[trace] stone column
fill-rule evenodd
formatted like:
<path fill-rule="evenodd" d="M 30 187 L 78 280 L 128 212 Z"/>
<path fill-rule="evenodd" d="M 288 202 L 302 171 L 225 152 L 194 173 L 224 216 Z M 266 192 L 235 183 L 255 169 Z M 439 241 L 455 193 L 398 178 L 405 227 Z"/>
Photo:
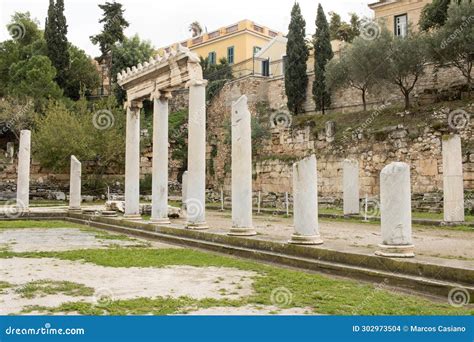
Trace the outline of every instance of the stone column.
<path fill-rule="evenodd" d="M 383 243 L 379 245 L 380 249 L 374 254 L 387 257 L 414 257 L 414 247 L 412 243 L 411 191 L 410 180 L 410 167 L 407 163 L 395 162 L 388 165 L 381 170 L 380 181 L 381 215 L 381 231 Z"/>
<path fill-rule="evenodd" d="M 70 182 L 69 205 L 69 210 L 81 210 L 81 164 L 75 156 L 71 156 L 70 169 Z"/>
<path fill-rule="evenodd" d="M 343 211 L 344 215 L 352 215 L 359 214 L 359 166 L 358 162 L 354 160 L 349 160 L 347 159 L 343 161 Z"/>
<path fill-rule="evenodd" d="M 20 134 L 20 139 L 18 155 L 18 166 L 17 189 L 17 202 L 16 204 L 19 209 L 23 211 L 29 211 L 29 193 L 30 171 L 31 149 L 31 132 L 28 130 L 22 130 Z"/>
<path fill-rule="evenodd" d="M 168 213 L 168 116 L 169 112 L 168 105 L 168 101 L 171 96 L 171 92 L 163 92 L 152 96 L 154 105 L 153 122 L 153 143 L 152 198 L 152 205 L 151 222 L 162 224 L 169 224 Z"/>
<path fill-rule="evenodd" d="M 289 242 L 295 244 L 322 244 L 323 242 L 319 235 L 318 212 L 317 168 L 317 162 L 314 154 L 302 160 L 293 164 L 293 189 L 294 223 L 295 231 Z"/>
<path fill-rule="evenodd" d="M 125 173 L 125 209 L 124 218 L 131 219 L 140 219 L 140 197 L 139 193 L 140 171 L 140 110 L 142 107 L 142 102 L 127 103 L 126 134 L 126 150 Z"/>
<path fill-rule="evenodd" d="M 256 235 L 256 231 L 253 229 L 252 218 L 252 158 L 251 135 L 251 115 L 248 108 L 247 101 L 245 94 L 232 104 L 231 124 L 232 142 L 232 168 L 231 172 L 232 182 L 232 227 L 228 235 L 243 236 L 249 236 Z"/>
<path fill-rule="evenodd" d="M 205 180 L 206 175 L 205 171 L 206 161 L 206 115 L 205 92 L 207 80 L 192 80 L 187 83 L 189 87 L 189 107 L 188 130 L 188 178 L 186 203 L 187 213 L 187 220 L 186 227 L 190 229 L 204 229 L 208 228 L 205 220 Z"/>
<path fill-rule="evenodd" d="M 185 171 L 182 176 L 182 208 L 184 209 L 186 208 L 185 203 L 187 199 L 187 193 L 188 175 L 188 171 Z"/>
<path fill-rule="evenodd" d="M 448 136 L 443 136 L 442 141 L 443 170 L 444 206 L 444 222 L 462 222 L 465 220 L 464 207 L 464 195 L 463 172 L 462 158 L 461 141 L 459 135 L 452 135 Z"/>

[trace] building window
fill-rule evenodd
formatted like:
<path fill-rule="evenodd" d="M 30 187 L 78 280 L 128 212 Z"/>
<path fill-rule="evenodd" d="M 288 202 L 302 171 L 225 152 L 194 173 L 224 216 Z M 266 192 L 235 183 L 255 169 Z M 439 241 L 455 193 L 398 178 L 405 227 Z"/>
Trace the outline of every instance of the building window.
<path fill-rule="evenodd" d="M 407 14 L 402 14 L 404 15 L 399 15 L 394 17 L 394 22 L 395 26 L 394 30 L 395 36 L 401 37 L 405 37 L 407 35 L 408 31 L 408 23 Z"/>
<path fill-rule="evenodd" d="M 228 47 L 227 50 L 227 59 L 229 64 L 233 64 L 234 62 L 234 47 L 232 46 L 233 47 Z"/>
<path fill-rule="evenodd" d="M 253 49 L 253 54 L 256 55 L 260 50 L 261 52 L 261 47 L 257 46 L 254 46 Z"/>
<path fill-rule="evenodd" d="M 208 61 L 209 65 L 215 65 L 216 63 L 216 52 L 210 52 L 208 55 Z"/>
<path fill-rule="evenodd" d="M 270 59 L 268 59 L 263 61 L 262 62 L 262 76 L 270 76 Z"/>

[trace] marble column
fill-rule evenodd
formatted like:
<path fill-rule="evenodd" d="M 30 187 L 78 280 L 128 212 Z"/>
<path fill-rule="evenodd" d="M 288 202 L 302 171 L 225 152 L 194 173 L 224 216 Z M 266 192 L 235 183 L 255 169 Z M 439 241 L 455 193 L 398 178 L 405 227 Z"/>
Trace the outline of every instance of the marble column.
<path fill-rule="evenodd" d="M 186 208 L 185 204 L 187 199 L 187 193 L 188 175 L 188 171 L 185 171 L 182 176 L 182 208 L 184 209 Z"/>
<path fill-rule="evenodd" d="M 169 224 L 168 213 L 168 125 L 168 115 L 169 117 L 168 101 L 171 96 L 171 92 L 162 92 L 152 96 L 154 105 L 153 120 L 153 137 L 152 194 L 152 205 L 151 222 L 161 224 Z"/>
<path fill-rule="evenodd" d="M 318 214 L 318 201 L 317 178 L 317 162 L 314 154 L 300 161 L 293 164 L 293 187 L 294 227 L 295 231 L 289 242 L 293 244 L 304 244 L 311 245 L 323 243 L 319 233 Z"/>
<path fill-rule="evenodd" d="M 463 172 L 462 158 L 461 139 L 459 135 L 451 135 L 447 136 L 443 136 L 442 141 L 443 170 L 444 206 L 444 222 L 462 222 L 465 220 L 464 205 L 464 195 Z"/>
<path fill-rule="evenodd" d="M 354 160 L 349 160 L 347 159 L 343 161 L 343 211 L 344 215 L 354 215 L 359 214 L 359 166 L 358 162 Z"/>
<path fill-rule="evenodd" d="M 207 80 L 192 80 L 187 83 L 189 90 L 189 107 L 188 130 L 188 178 L 186 203 L 187 213 L 187 220 L 186 227 L 190 229 L 208 229 L 205 219 L 205 191 L 206 173 L 205 169 L 206 165 L 206 113 L 205 92 Z"/>
<path fill-rule="evenodd" d="M 28 130 L 22 130 L 20 133 L 20 139 L 18 155 L 18 165 L 17 188 L 17 199 L 16 204 L 19 209 L 23 211 L 29 211 L 29 192 L 30 172 L 31 150 L 31 132 Z"/>
<path fill-rule="evenodd" d="M 393 162 L 382 169 L 380 177 L 381 219 L 381 224 L 382 244 L 379 245 L 380 249 L 374 254 L 387 257 L 414 257 L 414 246 L 412 243 L 412 225 L 411 202 L 410 167 L 408 164 L 400 162 Z"/>
<path fill-rule="evenodd" d="M 252 163 L 251 130 L 251 115 L 248 108 L 247 101 L 245 94 L 232 104 L 231 121 L 232 149 L 231 178 L 232 176 L 232 227 L 228 235 L 243 236 L 250 236 L 258 234 L 253 228 L 252 217 Z"/>
<path fill-rule="evenodd" d="M 125 209 L 124 218 L 131 219 L 140 219 L 140 197 L 139 193 L 140 171 L 140 110 L 142 107 L 142 102 L 127 103 L 126 132 L 126 150 L 125 173 Z"/>
<path fill-rule="evenodd" d="M 71 156 L 70 167 L 70 180 L 69 203 L 69 210 L 73 210 L 73 211 L 81 209 L 81 163 L 75 156 Z"/>

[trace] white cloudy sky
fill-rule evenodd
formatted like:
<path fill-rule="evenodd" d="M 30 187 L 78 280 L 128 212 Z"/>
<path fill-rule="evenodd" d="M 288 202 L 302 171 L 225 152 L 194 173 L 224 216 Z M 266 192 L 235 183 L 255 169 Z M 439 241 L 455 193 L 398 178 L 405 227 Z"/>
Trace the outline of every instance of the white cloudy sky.
<path fill-rule="evenodd" d="M 156 48 L 190 37 L 187 27 L 190 23 L 196 20 L 200 22 L 210 31 L 222 26 L 228 25 L 243 19 L 249 19 L 258 23 L 283 32 L 287 32 L 291 8 L 295 0 L 239 0 L 233 1 L 211 0 L 120 0 L 126 10 L 125 15 L 131 26 L 125 31 L 128 36 L 138 33 L 141 38 L 149 40 Z M 98 22 L 101 12 L 97 5 L 106 0 L 65 0 L 65 12 L 69 26 L 68 39 L 94 57 L 99 52 L 98 48 L 90 43 L 89 36 L 95 34 L 102 28 Z M 9 21 L 12 14 L 17 11 L 29 11 L 34 18 L 38 19 L 43 28 L 49 0 L 0 0 L 0 42 L 9 37 L 5 26 Z M 355 12 L 362 16 L 372 16 L 372 12 L 366 5 L 376 0 L 320 0 L 326 13 L 334 10 L 347 20 L 349 12 Z M 307 32 L 314 32 L 314 23 L 318 0 L 299 0 L 307 25 Z"/>

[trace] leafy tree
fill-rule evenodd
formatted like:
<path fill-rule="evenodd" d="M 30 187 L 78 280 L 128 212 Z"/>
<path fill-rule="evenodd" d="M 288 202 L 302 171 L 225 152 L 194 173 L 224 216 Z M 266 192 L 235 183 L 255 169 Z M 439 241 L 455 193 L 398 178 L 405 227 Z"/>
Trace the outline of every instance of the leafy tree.
<path fill-rule="evenodd" d="M 10 23 L 7 26 L 9 33 L 13 40 L 17 42 L 21 46 L 26 46 L 41 38 L 42 38 L 42 33 L 39 29 L 39 22 L 31 17 L 31 14 L 28 12 L 17 12 L 12 15 Z"/>
<path fill-rule="evenodd" d="M 20 131 L 24 129 L 30 129 L 32 125 L 35 114 L 33 102 L 29 99 L 21 100 L 17 98 L 5 97 L 0 100 L 0 126 L 4 126 L 0 130 L 0 135 L 6 133 L 4 129 L 5 128 L 14 135 L 17 140 L 19 141 Z"/>
<path fill-rule="evenodd" d="M 448 18 L 448 8 L 452 2 L 454 4 L 459 4 L 462 0 L 432 0 L 434 1 L 424 6 L 420 18 L 419 25 L 421 30 L 426 31 L 434 28 L 435 29 L 443 26 Z M 469 0 L 469 4 L 473 1 Z"/>
<path fill-rule="evenodd" d="M 119 43 L 113 46 L 111 52 L 114 57 L 111 69 L 112 75 L 111 82 L 116 85 L 116 75 L 124 69 L 134 66 L 141 62 L 147 61 L 154 53 L 154 48 L 149 41 L 142 41 L 137 34 L 130 38 L 124 38 L 121 43 Z M 114 90 L 117 98 L 121 103 L 125 97 L 123 90 L 119 87 L 115 87 Z"/>
<path fill-rule="evenodd" d="M 50 0 L 46 21 L 44 35 L 47 47 L 47 55 L 51 61 L 57 72 L 56 76 L 56 80 L 59 86 L 64 89 L 67 81 L 67 74 L 70 66 L 69 45 L 67 38 L 67 26 L 66 19 L 64 15 L 64 0 L 56 0 L 56 4 L 53 0 Z"/>
<path fill-rule="evenodd" d="M 372 40 L 367 40 L 359 37 L 354 40 L 353 44 L 343 50 L 342 54 L 340 59 L 334 59 L 329 62 L 327 67 L 326 74 L 327 84 L 328 88 L 333 90 L 343 86 L 349 86 L 360 91 L 364 110 L 367 110 L 366 97 L 368 91 L 378 84 L 382 74 L 384 72 L 383 61 L 388 50 L 387 39 L 383 38 Z M 387 30 L 384 34 L 389 34 Z"/>
<path fill-rule="evenodd" d="M 285 90 L 288 101 L 287 104 L 289 110 L 295 115 L 304 112 L 303 105 L 306 98 L 306 93 L 308 77 L 306 71 L 306 65 L 309 54 L 305 39 L 306 34 L 305 29 L 306 25 L 299 5 L 296 1 L 291 12 L 291 20 L 289 26 L 289 31 L 287 36 L 288 40 L 286 50 L 285 79 Z"/>
<path fill-rule="evenodd" d="M 203 78 L 209 82 L 206 88 L 206 97 L 207 101 L 209 101 L 216 96 L 228 80 L 233 79 L 232 68 L 225 57 L 220 59 L 218 64 L 210 64 L 208 58 L 200 57 L 200 63 L 203 70 Z"/>
<path fill-rule="evenodd" d="M 124 129 L 125 119 L 122 108 L 118 108 L 114 98 L 110 97 L 95 104 L 91 109 L 86 102 L 83 98 L 68 109 L 63 102 L 49 102 L 45 115 L 37 117 L 35 124 L 35 138 L 33 142 L 33 150 L 35 158 L 45 167 L 54 171 L 64 171 L 68 169 L 71 155 L 75 155 L 80 161 L 88 165 L 91 169 L 91 174 L 102 175 L 108 171 L 120 173 L 124 163 L 125 137 Z M 112 123 L 105 129 L 97 129 L 97 115 L 102 113 L 110 117 Z"/>
<path fill-rule="evenodd" d="M 388 57 L 384 62 L 384 72 L 382 75 L 383 78 L 399 87 L 405 99 L 405 109 L 410 108 L 410 95 L 419 79 L 425 73 L 425 65 L 428 60 L 427 41 L 425 36 L 410 31 L 407 37 L 393 37 L 390 35 L 386 35 L 389 45 Z"/>
<path fill-rule="evenodd" d="M 330 39 L 330 34 L 327 19 L 320 3 L 318 7 L 316 22 L 316 32 L 314 38 L 314 50 L 315 76 L 315 80 L 313 84 L 313 94 L 316 105 L 316 109 L 320 110 L 324 113 L 326 108 L 329 108 L 331 102 L 330 93 L 327 89 L 326 85 L 325 74 L 326 64 L 332 59 L 333 55 Z"/>
<path fill-rule="evenodd" d="M 200 23 L 196 21 L 195 21 L 189 25 L 189 30 L 192 34 L 192 37 L 197 37 L 201 35 L 203 31 L 202 27 Z"/>
<path fill-rule="evenodd" d="M 70 65 L 67 75 L 64 91 L 65 95 L 74 100 L 78 100 L 81 95 L 90 95 L 91 91 L 97 88 L 100 84 L 100 78 L 96 67 L 94 66 L 90 57 L 86 55 L 84 51 L 71 44 L 69 45 L 69 54 L 71 58 Z"/>
<path fill-rule="evenodd" d="M 472 78 L 471 74 L 474 60 L 474 7 L 469 1 L 465 0 L 458 4 L 450 4 L 448 11 L 448 18 L 444 26 L 436 32 L 433 33 L 430 46 L 430 53 L 433 60 L 440 66 L 451 64 L 459 70 L 465 77 L 469 88 L 472 83 Z"/>
<path fill-rule="evenodd" d="M 360 32 L 360 18 L 355 13 L 351 13 L 350 21 L 349 23 L 342 21 L 340 15 L 334 12 L 330 12 L 330 21 L 329 25 L 330 37 L 331 40 L 339 40 L 347 42 L 352 42 L 355 37 L 359 36 Z"/>
<path fill-rule="evenodd" d="M 37 110 L 41 110 L 48 99 L 58 99 L 62 96 L 62 91 L 54 80 L 56 75 L 56 71 L 48 57 L 36 55 L 30 58 L 30 59 L 17 62 L 10 67 L 9 76 L 8 93 L 22 99 L 29 97 L 33 98 L 35 102 L 35 107 Z"/>

